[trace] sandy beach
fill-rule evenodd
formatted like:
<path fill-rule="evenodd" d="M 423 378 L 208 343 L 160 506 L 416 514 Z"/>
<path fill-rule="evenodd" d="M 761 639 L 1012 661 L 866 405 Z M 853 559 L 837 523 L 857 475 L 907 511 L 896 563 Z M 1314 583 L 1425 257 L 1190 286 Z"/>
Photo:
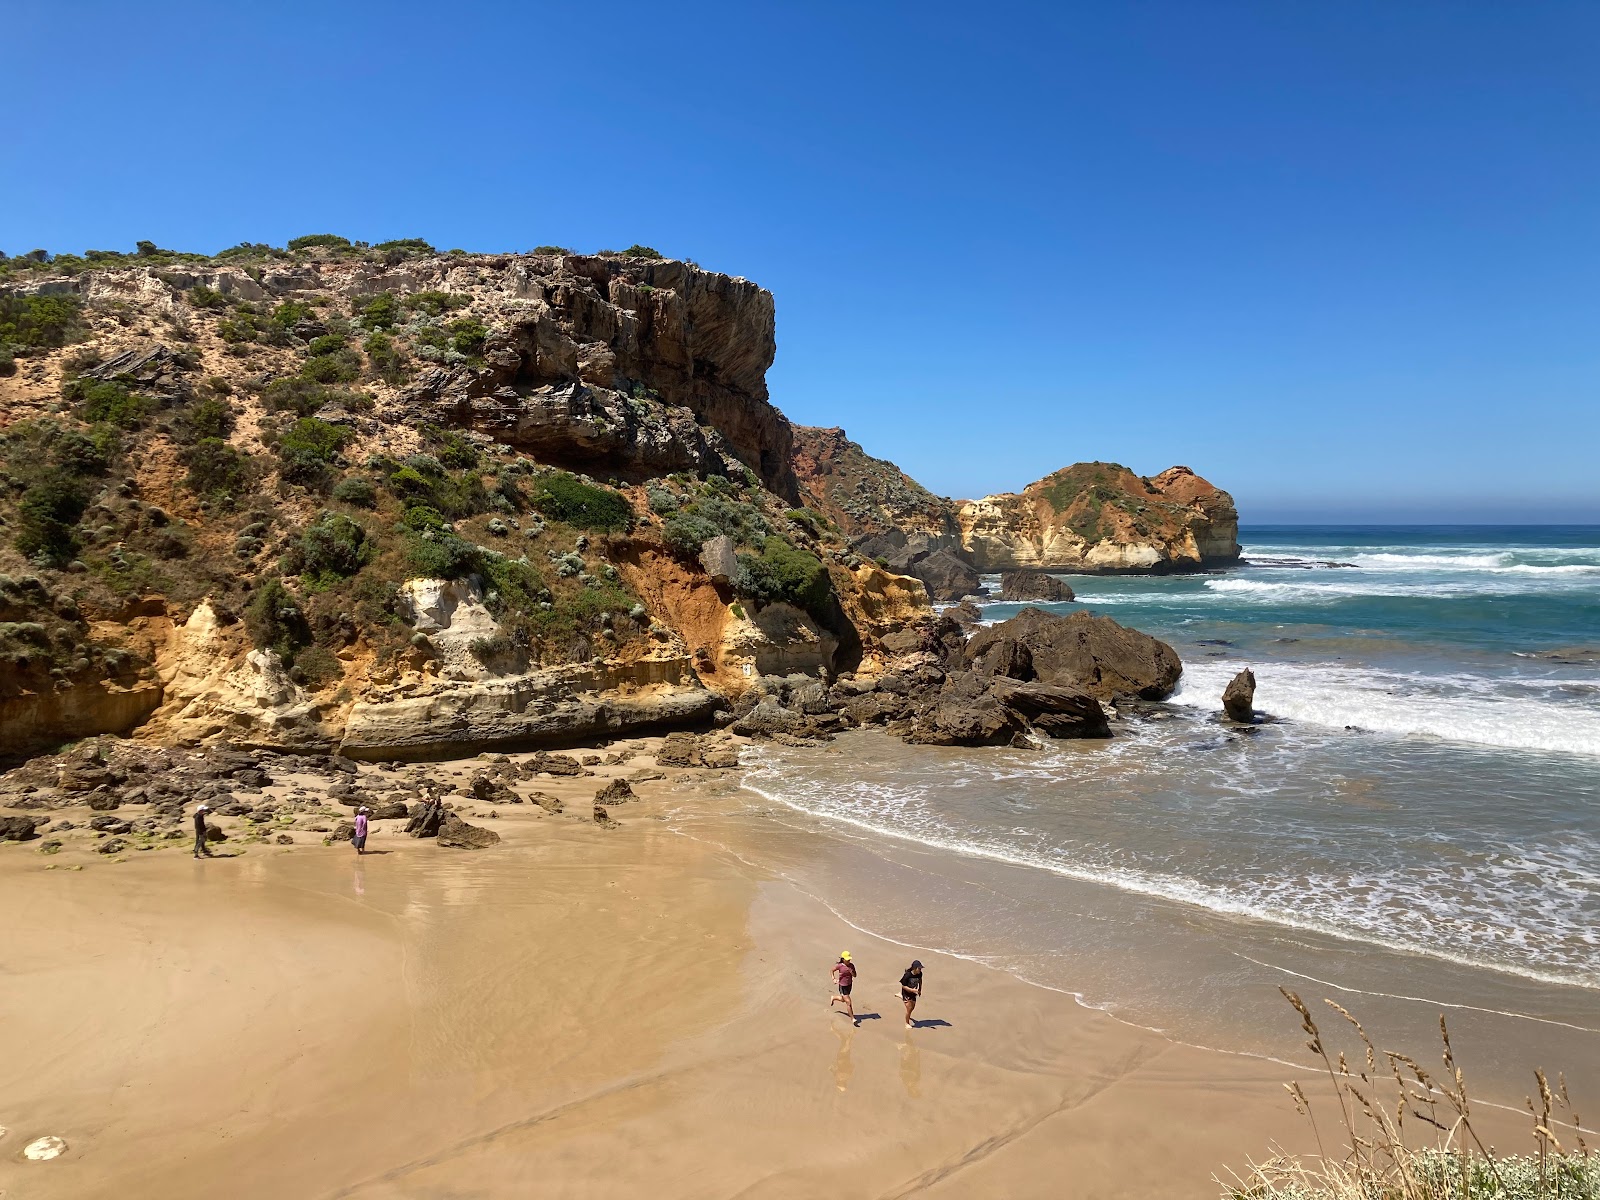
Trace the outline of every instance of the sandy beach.
<path fill-rule="evenodd" d="M 676 833 L 658 816 L 662 803 L 715 802 L 734 782 L 694 783 L 685 772 L 643 785 L 614 829 L 525 807 L 495 813 L 502 844 L 485 853 L 454 851 L 381 829 L 363 860 L 344 846 L 262 846 L 210 863 L 163 851 L 112 863 L 9 848 L 0 870 L 0 900 L 12 924 L 0 1016 L 10 1044 L 0 1076 L 3 1194 L 38 1197 L 234 1197 L 741 1196 L 1061 1195 L 1202 1197 L 1217 1194 L 1212 1173 L 1308 1137 L 1283 1093 L 1280 1065 L 1178 1045 L 976 964 L 920 951 L 929 971 L 919 1029 L 905 1030 L 895 980 L 914 951 L 862 936 L 814 899 L 721 849 Z M 861 965 L 858 1029 L 827 1008 L 829 964 L 847 946 Z M 51 1162 L 22 1162 L 21 1146 L 45 1134 L 65 1138 L 69 1150 Z M 539 786 L 581 803 L 601 780 L 586 777 Z"/>

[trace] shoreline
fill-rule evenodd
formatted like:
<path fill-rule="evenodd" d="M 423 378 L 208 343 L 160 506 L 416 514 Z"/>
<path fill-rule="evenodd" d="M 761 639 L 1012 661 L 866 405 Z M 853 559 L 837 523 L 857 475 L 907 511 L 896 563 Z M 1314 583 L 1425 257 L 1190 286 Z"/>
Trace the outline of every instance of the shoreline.
<path fill-rule="evenodd" d="M 697 770 L 638 785 L 642 800 L 617 810 L 621 829 L 500 809 L 500 847 L 458 852 L 382 833 L 361 861 L 345 846 L 295 848 L 191 866 L 154 853 L 79 874 L 1 860 L 0 893 L 24 930 L 3 1015 L 22 1049 L 5 1066 L 1 1189 L 42 1197 L 209 1196 L 224 1169 L 241 1198 L 285 1195 L 375 1197 L 443 1194 L 445 1185 L 494 1195 L 535 1178 L 557 1182 L 556 1195 L 607 1196 L 640 1186 L 657 1195 L 905 1195 L 1055 1195 L 1061 1170 L 1103 1195 L 1215 1196 L 1211 1175 L 1309 1136 L 1282 1093 L 1283 1067 L 1180 1044 L 985 965 L 926 949 L 931 987 L 917 1017 L 939 1023 L 905 1033 L 891 988 L 903 949 L 852 927 L 827 902 L 662 823 L 668 804 L 710 803 L 737 785 L 723 773 Z M 880 1015 L 855 1029 L 825 1010 L 828 966 L 843 942 L 866 967 L 859 995 Z M 46 1134 L 65 1138 L 69 1150 L 51 1163 L 18 1162 L 21 1145 Z M 605 778 L 537 782 L 574 802 Z"/>

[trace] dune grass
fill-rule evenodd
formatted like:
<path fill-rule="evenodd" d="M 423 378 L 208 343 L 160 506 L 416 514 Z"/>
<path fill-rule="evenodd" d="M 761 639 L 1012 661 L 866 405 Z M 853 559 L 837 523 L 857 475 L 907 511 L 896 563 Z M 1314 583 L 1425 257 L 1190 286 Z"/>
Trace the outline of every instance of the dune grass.
<path fill-rule="evenodd" d="M 1538 1099 L 1528 1098 L 1531 1146 L 1527 1153 L 1505 1154 L 1487 1147 L 1472 1125 L 1472 1103 L 1463 1071 L 1457 1063 L 1444 1017 L 1440 1018 L 1441 1066 L 1432 1072 L 1406 1053 L 1378 1050 L 1356 1017 L 1331 999 L 1324 1002 L 1353 1027 L 1364 1050 L 1364 1061 L 1352 1068 L 1343 1052 L 1331 1056 L 1310 1009 L 1296 993 L 1280 989 L 1299 1015 L 1308 1047 L 1321 1063 L 1332 1093 L 1316 1107 L 1297 1081 L 1285 1085 L 1299 1112 L 1310 1121 L 1320 1151 L 1306 1158 L 1279 1156 L 1217 1180 L 1227 1200 L 1600 1200 L 1600 1158 L 1592 1157 L 1562 1075 L 1553 1089 L 1544 1071 L 1534 1071 Z"/>

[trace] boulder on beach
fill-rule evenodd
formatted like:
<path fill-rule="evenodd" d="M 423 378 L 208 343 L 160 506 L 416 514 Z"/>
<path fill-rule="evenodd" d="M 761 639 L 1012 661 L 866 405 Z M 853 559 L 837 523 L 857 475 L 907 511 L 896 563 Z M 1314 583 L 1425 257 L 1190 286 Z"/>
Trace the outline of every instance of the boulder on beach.
<path fill-rule="evenodd" d="M 965 658 L 967 665 L 1010 677 L 1077 687 L 1102 701 L 1113 701 L 1122 696 L 1154 701 L 1169 698 L 1182 674 L 1182 664 L 1174 648 L 1149 635 L 1124 627 L 1112 619 L 1080 611 L 1065 617 L 1029 607 L 1008 620 L 979 631 L 967 644 Z M 999 649 L 1010 640 L 1027 650 L 1028 670 L 1020 675 L 1020 650 Z M 1003 660 L 1004 670 L 994 660 L 997 655 Z"/>
<path fill-rule="evenodd" d="M 467 823 L 451 812 L 446 812 L 435 839 L 438 845 L 452 848 L 471 849 L 485 848 L 499 843 L 500 837 L 494 831 Z"/>
<path fill-rule="evenodd" d="M 1058 578 L 1041 571 L 1014 570 L 1001 572 L 1001 599 L 1006 601 L 1027 602 L 1033 601 L 1050 602 L 1067 602 L 1075 600 L 1075 593 L 1070 586 Z"/>
<path fill-rule="evenodd" d="M 1224 710 L 1229 719 L 1241 723 L 1251 723 L 1254 719 L 1253 698 L 1256 686 L 1256 681 L 1252 671 L 1247 668 L 1237 674 L 1229 683 L 1225 689 L 1222 698 Z"/>
<path fill-rule="evenodd" d="M 614 805 L 636 800 L 637 798 L 631 786 L 625 779 L 614 779 L 604 787 L 598 790 L 595 797 L 596 804 L 603 805 Z"/>
<path fill-rule="evenodd" d="M 25 841 L 34 837 L 36 825 L 40 822 L 35 818 L 26 816 L 0 816 L 0 841 Z"/>

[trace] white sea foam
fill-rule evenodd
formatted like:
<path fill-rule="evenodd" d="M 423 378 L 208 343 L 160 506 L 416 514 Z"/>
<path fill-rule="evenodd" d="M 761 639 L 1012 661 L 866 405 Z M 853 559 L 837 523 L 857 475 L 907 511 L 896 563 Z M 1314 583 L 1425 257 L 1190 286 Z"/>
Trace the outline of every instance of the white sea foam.
<path fill-rule="evenodd" d="M 1592 680 L 1497 680 L 1473 675 L 1419 675 L 1341 664 L 1251 663 L 1257 678 L 1256 706 L 1265 713 L 1311 724 L 1510 748 L 1600 756 L 1600 707 L 1561 698 L 1561 688 L 1578 689 Z M 1215 709 L 1223 689 L 1243 663 L 1206 661 L 1187 663 L 1173 702 L 1194 708 Z"/>
<path fill-rule="evenodd" d="M 1532 949 L 1516 926 L 1481 920 L 1479 914 L 1501 915 L 1487 894 L 1467 903 L 1445 900 L 1422 885 L 1417 872 L 1398 883 L 1380 878 L 1335 877 L 1208 882 L 1168 872 L 1081 861 L 1024 828 L 984 832 L 955 828 L 929 810 L 920 789 L 888 786 L 881 781 L 820 785 L 818 780 L 795 776 L 769 759 L 746 776 L 745 787 L 773 802 L 824 820 L 946 852 L 1050 872 L 1059 876 L 1286 928 L 1315 932 L 1553 984 L 1600 987 L 1594 960 L 1596 938 L 1579 932 L 1580 947 L 1569 956 L 1555 957 L 1546 943 Z M 1525 952 L 1518 961 L 1474 952 L 1479 944 Z M 1572 929 L 1563 913 L 1544 934 L 1567 937 Z"/>

